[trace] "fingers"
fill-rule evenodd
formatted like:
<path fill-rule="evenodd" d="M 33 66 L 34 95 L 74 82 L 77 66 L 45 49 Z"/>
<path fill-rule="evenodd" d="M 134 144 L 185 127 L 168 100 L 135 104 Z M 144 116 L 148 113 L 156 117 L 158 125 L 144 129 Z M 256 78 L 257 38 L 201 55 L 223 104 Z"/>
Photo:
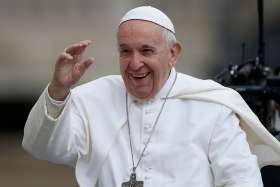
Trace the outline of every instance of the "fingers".
<path fill-rule="evenodd" d="M 64 50 L 60 55 L 57 61 L 60 64 L 69 63 L 67 62 L 72 62 L 77 63 L 75 62 L 80 62 L 82 55 L 82 54 L 86 48 L 87 47 L 92 43 L 91 40 L 85 40 L 77 43 L 73 44 L 66 48 Z"/>
<path fill-rule="evenodd" d="M 91 65 L 94 63 L 94 58 L 92 57 L 86 60 L 81 63 L 77 63 L 76 66 L 76 68 L 74 68 L 75 73 L 74 71 L 74 73 L 78 76 L 82 76 L 84 73 L 89 67 Z"/>
<path fill-rule="evenodd" d="M 73 60 L 73 56 L 72 56 L 69 54 L 65 52 L 62 52 L 59 57 L 58 60 L 59 61 Z"/>
<path fill-rule="evenodd" d="M 91 40 L 83 40 L 85 41 L 81 41 L 77 43 L 71 45 L 65 49 L 64 48 L 64 52 L 65 52 L 73 56 L 76 55 L 80 55 L 85 49 L 85 48 L 89 46 L 92 42 Z"/>
<path fill-rule="evenodd" d="M 85 72 L 89 67 L 91 65 L 94 63 L 94 58 L 92 57 L 86 60 L 81 63 L 78 64 L 78 67 L 81 72 Z"/>

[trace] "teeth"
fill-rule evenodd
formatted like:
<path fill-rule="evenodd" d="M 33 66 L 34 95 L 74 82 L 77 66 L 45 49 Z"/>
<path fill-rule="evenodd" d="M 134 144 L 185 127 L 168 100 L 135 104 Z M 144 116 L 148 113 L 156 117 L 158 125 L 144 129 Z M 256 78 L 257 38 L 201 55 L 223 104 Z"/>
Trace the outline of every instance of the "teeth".
<path fill-rule="evenodd" d="M 143 73 L 141 74 L 132 74 L 133 77 L 138 78 L 144 77 L 148 75 L 148 73 Z"/>

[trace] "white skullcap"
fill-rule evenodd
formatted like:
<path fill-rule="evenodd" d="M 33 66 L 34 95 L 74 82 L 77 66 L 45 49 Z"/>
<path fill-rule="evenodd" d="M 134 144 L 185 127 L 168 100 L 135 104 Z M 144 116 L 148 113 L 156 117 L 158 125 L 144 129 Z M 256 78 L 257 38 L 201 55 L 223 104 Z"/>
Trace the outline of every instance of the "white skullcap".
<path fill-rule="evenodd" d="M 161 26 L 169 30 L 174 33 L 175 33 L 175 30 L 173 24 L 167 15 L 165 14 L 161 11 L 153 7 L 149 6 L 140 6 L 142 7 L 138 7 L 131 10 L 126 13 L 121 20 L 120 25 L 124 22 L 130 20 L 143 20 L 152 22 Z"/>

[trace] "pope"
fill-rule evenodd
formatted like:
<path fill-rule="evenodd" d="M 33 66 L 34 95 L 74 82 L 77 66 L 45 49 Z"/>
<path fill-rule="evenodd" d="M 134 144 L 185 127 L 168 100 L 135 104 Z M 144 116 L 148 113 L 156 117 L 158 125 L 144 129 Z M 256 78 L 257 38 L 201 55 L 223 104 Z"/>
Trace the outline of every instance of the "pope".
<path fill-rule="evenodd" d="M 120 75 L 109 75 L 73 88 L 94 61 L 93 57 L 83 59 L 82 54 L 92 42 L 88 40 L 82 41 L 69 46 L 60 54 L 56 63 L 52 79 L 29 114 L 24 130 L 23 147 L 36 158 L 72 166 L 75 170 L 76 178 L 79 185 L 83 187 L 122 187 L 131 186 L 140 187 L 165 186 L 180 187 L 184 186 L 203 187 L 225 186 L 230 187 L 263 187 L 259 167 L 269 164 L 280 165 L 280 145 L 266 130 L 238 93 L 211 80 L 201 80 L 176 71 L 175 66 L 182 48 L 175 36 L 175 30 L 172 22 L 168 16 L 156 8 L 148 6 L 141 6 L 128 11 L 120 21 L 117 34 L 117 40 L 119 55 Z"/>

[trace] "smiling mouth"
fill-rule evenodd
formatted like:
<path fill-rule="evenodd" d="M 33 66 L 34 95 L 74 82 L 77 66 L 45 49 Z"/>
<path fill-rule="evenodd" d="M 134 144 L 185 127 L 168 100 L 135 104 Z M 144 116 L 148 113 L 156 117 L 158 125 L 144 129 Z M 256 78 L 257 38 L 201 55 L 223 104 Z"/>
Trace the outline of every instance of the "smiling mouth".
<path fill-rule="evenodd" d="M 135 74 L 130 74 L 133 78 L 138 79 L 143 79 L 149 75 L 151 73 L 149 72 L 145 73 Z"/>

